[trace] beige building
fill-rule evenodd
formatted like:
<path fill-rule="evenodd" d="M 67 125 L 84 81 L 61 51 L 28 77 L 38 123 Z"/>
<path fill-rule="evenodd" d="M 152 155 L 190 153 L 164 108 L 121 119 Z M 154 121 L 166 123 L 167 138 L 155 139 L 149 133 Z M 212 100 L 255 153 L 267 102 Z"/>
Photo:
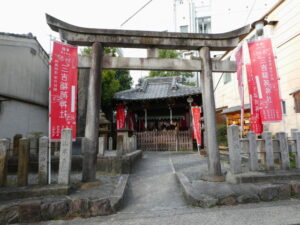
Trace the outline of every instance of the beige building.
<path fill-rule="evenodd" d="M 264 37 L 269 37 L 272 41 L 274 52 L 276 56 L 277 72 L 278 72 L 281 97 L 283 101 L 282 107 L 283 111 L 283 118 L 282 122 L 268 124 L 264 126 L 265 129 L 273 132 L 283 131 L 288 132 L 293 128 L 300 129 L 300 4 L 299 0 L 281 0 L 262 17 L 269 23 L 264 26 Z M 239 96 L 236 74 L 214 74 L 216 108 L 218 113 L 224 112 L 235 113 L 239 113 L 241 102 Z M 254 29 L 245 39 L 241 41 L 245 55 L 244 62 L 249 62 L 247 42 L 256 38 Z M 244 69 L 245 97 L 245 104 L 249 103 L 248 91 L 246 74 Z M 223 56 L 224 60 L 229 57 L 234 61 L 234 56 L 237 49 Z M 246 123 L 249 122 L 246 118 Z"/>

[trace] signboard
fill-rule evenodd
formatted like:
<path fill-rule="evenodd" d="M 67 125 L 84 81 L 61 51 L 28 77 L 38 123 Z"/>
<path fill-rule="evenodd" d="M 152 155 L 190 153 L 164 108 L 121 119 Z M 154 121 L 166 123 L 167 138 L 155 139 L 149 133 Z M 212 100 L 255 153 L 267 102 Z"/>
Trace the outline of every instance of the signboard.
<path fill-rule="evenodd" d="M 75 47 L 58 42 L 54 42 L 53 49 L 51 67 L 50 86 L 49 91 L 50 89 L 50 135 L 51 141 L 61 141 L 61 132 L 63 128 L 72 128 L 72 137 L 74 141 L 76 138 L 76 117 L 77 109 L 76 105 L 77 99 L 77 68 L 78 62 L 77 47 Z"/>
<path fill-rule="evenodd" d="M 251 65 L 247 63 L 246 67 L 248 84 L 249 95 L 249 99 L 251 110 L 250 126 L 250 130 L 256 133 L 257 134 L 261 134 L 263 131 L 263 125 L 261 121 L 260 112 L 260 104 L 258 94 L 255 78 L 252 73 Z"/>
<path fill-rule="evenodd" d="M 198 146 L 202 144 L 201 133 L 201 108 L 199 107 L 191 107 L 192 114 L 193 120 L 193 127 L 194 139 L 196 139 L 197 143 Z"/>
<path fill-rule="evenodd" d="M 244 91 L 243 74 L 243 50 L 242 45 L 237 52 L 235 56 L 236 60 L 237 68 L 237 73 L 238 87 L 240 96 L 241 104 L 241 129 L 243 132 L 244 116 Z"/>
<path fill-rule="evenodd" d="M 125 105 L 122 104 L 118 104 L 116 107 L 116 121 L 117 129 L 120 129 L 125 128 Z"/>
<path fill-rule="evenodd" d="M 270 39 L 261 40 L 248 43 L 249 51 L 250 55 L 252 72 L 257 86 L 258 94 L 260 105 L 260 111 L 262 123 L 278 122 L 282 120 L 282 116 L 281 101 L 279 93 L 278 78 L 276 69 L 274 56 Z"/>

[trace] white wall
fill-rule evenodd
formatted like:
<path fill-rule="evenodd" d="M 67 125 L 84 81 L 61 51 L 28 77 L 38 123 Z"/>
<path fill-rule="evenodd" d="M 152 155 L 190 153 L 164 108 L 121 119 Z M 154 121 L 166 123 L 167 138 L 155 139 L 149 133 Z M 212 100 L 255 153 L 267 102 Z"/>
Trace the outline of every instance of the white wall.
<path fill-rule="evenodd" d="M 2 102 L 0 112 L 0 138 L 12 138 L 16 133 L 24 135 L 22 136 L 27 136 L 34 132 L 41 132 L 48 137 L 48 109 L 12 100 L 8 101 Z"/>
<path fill-rule="evenodd" d="M 0 100 L 1 104 L 0 111 L 0 138 L 6 137 L 11 138 L 17 133 L 28 135 L 33 132 L 42 132 L 46 136 L 48 132 L 48 68 L 48 56 L 34 39 L 27 38 L 11 35 L 0 34 Z M 1 99 L 6 100 L 1 102 Z"/>

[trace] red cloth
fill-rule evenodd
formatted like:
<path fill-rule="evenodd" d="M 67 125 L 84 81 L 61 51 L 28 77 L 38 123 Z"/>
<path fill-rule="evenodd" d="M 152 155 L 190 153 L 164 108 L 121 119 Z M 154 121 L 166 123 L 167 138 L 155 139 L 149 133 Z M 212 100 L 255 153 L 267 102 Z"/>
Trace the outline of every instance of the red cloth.
<path fill-rule="evenodd" d="M 263 131 L 263 126 L 260 115 L 260 110 L 258 92 L 257 87 L 254 76 L 253 76 L 250 63 L 246 65 L 247 75 L 248 84 L 249 96 L 249 100 L 251 108 L 250 128 L 250 130 L 256 133 L 257 134 L 261 134 Z"/>
<path fill-rule="evenodd" d="M 125 127 L 125 106 L 122 104 L 118 104 L 116 107 L 116 118 L 117 124 L 116 122 L 117 128 L 118 129 L 126 128 Z"/>
<path fill-rule="evenodd" d="M 248 43 L 251 62 L 252 73 L 255 78 L 255 80 L 258 92 L 260 111 L 262 123 L 278 122 L 282 120 L 282 115 L 281 100 L 279 92 L 278 77 L 276 69 L 275 60 L 272 47 L 271 40 L 269 39 L 260 40 Z"/>

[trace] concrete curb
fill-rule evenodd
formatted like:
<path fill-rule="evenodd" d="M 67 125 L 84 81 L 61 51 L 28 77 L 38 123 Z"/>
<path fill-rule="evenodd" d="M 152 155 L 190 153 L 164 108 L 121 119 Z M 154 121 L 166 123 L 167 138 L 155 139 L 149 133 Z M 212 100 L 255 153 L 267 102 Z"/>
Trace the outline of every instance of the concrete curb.
<path fill-rule="evenodd" d="M 115 212 L 120 209 L 123 203 L 124 197 L 125 192 L 127 187 L 129 176 L 128 174 L 121 176 L 117 185 L 116 188 L 112 194 L 109 199 L 110 199 L 110 203 L 113 210 Z"/>
<path fill-rule="evenodd" d="M 40 197 L 28 198 L 3 202 L 0 202 L 0 224 L 18 223 L 30 223 L 55 219 L 65 219 L 77 217 L 90 217 L 108 215 L 115 213 L 117 209 L 119 209 L 122 203 L 129 176 L 130 175 L 122 175 L 114 189 L 110 195 L 106 197 L 100 190 L 102 186 L 92 188 L 90 192 L 83 189 L 79 190 L 84 193 L 82 195 L 74 193 L 69 195 L 54 196 L 52 195 Z M 106 194 L 108 186 L 103 186 Z M 96 194 L 100 191 L 99 195 Z"/>
<path fill-rule="evenodd" d="M 206 208 L 208 208 L 212 207 L 216 205 L 218 201 L 217 199 L 209 195 L 203 194 L 198 194 L 194 191 L 192 186 L 190 182 L 186 176 L 182 173 L 180 172 L 176 172 L 175 174 L 178 181 L 181 186 L 182 191 L 187 203 L 190 205 L 195 206 Z"/>
<path fill-rule="evenodd" d="M 300 181 L 277 181 L 276 183 L 236 184 L 232 184 L 224 182 L 215 182 L 195 181 L 191 182 L 182 172 L 176 172 L 175 174 L 183 192 L 183 194 L 188 204 L 205 208 L 213 207 L 219 205 L 233 205 L 241 203 L 250 203 L 262 201 L 268 201 L 281 200 L 288 199 L 293 196 L 299 198 L 300 196 Z"/>
<path fill-rule="evenodd" d="M 0 197 L 1 201 L 5 201 L 21 199 L 28 198 L 36 197 L 40 197 L 44 195 L 55 195 L 53 196 L 61 195 L 65 195 L 69 194 L 71 190 L 71 186 L 66 185 L 50 184 L 51 185 L 47 185 L 41 186 L 35 185 L 20 187 L 5 187 L 0 189 Z"/>

